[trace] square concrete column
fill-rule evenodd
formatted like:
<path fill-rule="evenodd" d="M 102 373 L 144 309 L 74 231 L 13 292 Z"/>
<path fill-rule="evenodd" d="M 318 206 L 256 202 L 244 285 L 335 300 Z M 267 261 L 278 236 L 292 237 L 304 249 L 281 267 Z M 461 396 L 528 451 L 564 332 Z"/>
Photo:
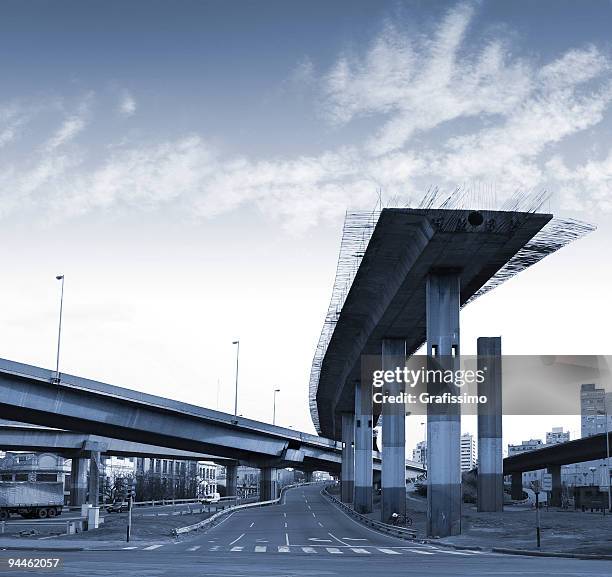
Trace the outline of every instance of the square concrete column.
<path fill-rule="evenodd" d="M 342 452 L 341 475 L 341 501 L 345 503 L 351 503 L 353 500 L 354 486 L 354 441 L 355 437 L 354 426 L 354 415 L 351 413 L 342 413 L 341 417 L 342 421 Z"/>
<path fill-rule="evenodd" d="M 269 501 L 277 498 L 277 472 L 275 467 L 264 467 L 260 469 L 260 501 Z"/>
<path fill-rule="evenodd" d="M 88 485 L 87 480 L 87 459 L 75 456 L 71 460 L 70 500 L 70 506 L 80 506 L 86 502 Z"/>
<path fill-rule="evenodd" d="M 313 472 L 311 471 L 306 471 L 305 474 L 305 482 L 310 483 L 313 481 Z"/>
<path fill-rule="evenodd" d="M 237 496 L 237 464 L 231 463 L 226 465 L 226 496 Z"/>
<path fill-rule="evenodd" d="M 562 493 L 561 470 L 561 465 L 549 465 L 547 468 L 547 472 L 552 475 L 552 489 L 550 497 L 550 505 L 556 507 L 561 507 L 562 501 Z"/>
<path fill-rule="evenodd" d="M 363 514 L 372 512 L 373 471 L 372 450 L 373 439 L 372 392 L 371 384 L 367 382 L 356 382 L 355 387 L 355 483 L 353 504 L 356 511 Z"/>
<path fill-rule="evenodd" d="M 444 537 L 461 534 L 461 509 L 462 503 L 460 457 L 460 438 L 461 434 L 460 405 L 449 403 L 429 403 L 427 414 L 427 455 L 428 505 L 427 534 L 431 537 Z M 428 369 L 455 370 L 459 369 L 459 332 L 460 278 L 458 272 L 448 271 L 439 271 L 428 276 L 426 288 L 426 308 Z M 429 378 L 427 385 L 429 395 L 460 394 L 461 390 L 452 383 Z"/>
<path fill-rule="evenodd" d="M 406 408 L 404 403 L 393 403 L 385 402 L 382 406 L 382 497 L 381 518 L 382 522 L 388 523 L 394 513 L 405 516 L 406 512 L 406 481 L 405 458 L 405 426 Z M 382 339 L 382 371 L 394 371 L 398 368 L 403 370 L 406 365 L 406 344 L 404 339 Z M 395 379 L 391 382 L 385 382 L 383 388 L 383 395 L 396 396 L 405 391 L 405 384 L 402 379 Z"/>
<path fill-rule="evenodd" d="M 523 486 L 522 479 L 523 481 L 523 476 L 522 472 L 516 472 L 511 474 L 511 498 L 514 500 L 523 500 Z"/>
<path fill-rule="evenodd" d="M 482 337 L 477 339 L 477 368 L 484 376 L 484 381 L 478 384 L 478 396 L 486 396 L 488 402 L 478 405 L 478 462 L 477 501 L 478 511 L 487 512 L 503 512 L 503 461 L 502 438 L 502 374 L 501 337 Z"/>
<path fill-rule="evenodd" d="M 100 451 L 90 451 L 89 476 L 89 486 L 88 503 L 95 507 L 97 507 L 99 503 L 99 492 L 100 470 Z"/>

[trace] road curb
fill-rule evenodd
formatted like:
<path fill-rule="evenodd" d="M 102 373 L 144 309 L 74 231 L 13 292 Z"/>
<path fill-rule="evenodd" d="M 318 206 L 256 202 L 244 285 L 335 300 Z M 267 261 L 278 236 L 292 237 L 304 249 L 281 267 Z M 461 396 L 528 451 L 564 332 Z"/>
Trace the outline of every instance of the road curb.
<path fill-rule="evenodd" d="M 612 555 L 587 554 L 554 552 L 550 552 L 531 550 L 526 550 L 506 548 L 492 548 L 491 551 L 497 553 L 501 553 L 513 555 L 518 555 L 538 557 L 547 557 L 564 558 L 588 560 L 605 560 L 612 561 Z"/>

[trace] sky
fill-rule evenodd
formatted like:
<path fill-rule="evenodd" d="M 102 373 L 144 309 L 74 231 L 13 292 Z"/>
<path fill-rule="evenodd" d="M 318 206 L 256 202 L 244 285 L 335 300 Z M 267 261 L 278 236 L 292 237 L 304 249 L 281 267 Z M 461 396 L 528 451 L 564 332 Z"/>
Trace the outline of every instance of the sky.
<path fill-rule="evenodd" d="M 240 339 L 239 414 L 271 422 L 274 389 L 278 387 L 277 424 L 313 432 L 307 401 L 310 366 L 331 293 L 345 210 L 372 210 L 381 196 L 384 204 L 417 203 L 431 185 L 449 191 L 461 185 L 477 200 L 499 205 L 516 191 L 549 191 L 544 210 L 596 224 L 597 231 L 552 256 L 467 307 L 462 313 L 462 352 L 475 353 L 476 337 L 502 335 L 505 354 L 609 354 L 612 226 L 612 55 L 609 37 L 612 3 L 605 1 L 430 2 L 137 1 L 6 0 L 0 4 L 0 237 L 3 258 L 0 357 L 47 367 L 55 365 L 59 290 L 56 274 L 66 275 L 61 367 L 63 371 L 227 411 L 234 410 L 235 340 Z M 553 426 L 566 425 L 576 437 L 580 426 L 576 416 L 507 422 L 505 442 L 543 436 Z M 408 423 L 409 448 L 422 438 L 423 426 Z"/>

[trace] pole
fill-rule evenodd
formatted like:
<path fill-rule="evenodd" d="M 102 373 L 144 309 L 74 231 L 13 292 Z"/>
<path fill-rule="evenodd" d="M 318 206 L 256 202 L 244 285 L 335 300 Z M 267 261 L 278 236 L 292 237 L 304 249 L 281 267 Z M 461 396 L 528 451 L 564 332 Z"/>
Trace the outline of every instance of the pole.
<path fill-rule="evenodd" d="M 604 398 L 604 407 L 605 423 L 606 445 L 606 466 L 607 480 L 608 506 L 609 511 L 612 512 L 612 498 L 611 494 L 610 471 L 610 452 L 609 431 L 608 420 L 607 407 L 605 404 L 605 396 Z"/>
<path fill-rule="evenodd" d="M 128 500 L 128 516 L 127 529 L 126 542 L 130 542 L 131 533 L 132 517 L 132 511 L 133 497 L 131 493 L 130 494 Z"/>
<path fill-rule="evenodd" d="M 274 390 L 273 399 L 273 425 L 275 425 L 276 407 L 276 395 L 279 391 L 280 393 L 280 389 L 276 389 Z"/>
<path fill-rule="evenodd" d="M 56 366 L 55 379 L 58 383 L 60 379 L 59 374 L 60 350 L 61 338 L 62 323 L 63 307 L 64 285 L 64 275 L 60 275 L 56 276 L 56 280 L 61 280 L 61 293 L 60 304 L 59 319 L 58 334 L 57 345 Z"/>
<path fill-rule="evenodd" d="M 541 546 L 540 522 L 539 497 L 539 492 L 538 490 L 535 494 L 536 499 L 535 503 L 536 509 L 536 525 L 537 543 L 537 547 L 540 548 Z"/>
<path fill-rule="evenodd" d="M 237 416 L 238 391 L 238 386 L 239 364 L 239 355 L 240 341 L 238 340 L 232 343 L 237 345 L 236 362 L 235 388 L 235 401 L 234 416 Z"/>

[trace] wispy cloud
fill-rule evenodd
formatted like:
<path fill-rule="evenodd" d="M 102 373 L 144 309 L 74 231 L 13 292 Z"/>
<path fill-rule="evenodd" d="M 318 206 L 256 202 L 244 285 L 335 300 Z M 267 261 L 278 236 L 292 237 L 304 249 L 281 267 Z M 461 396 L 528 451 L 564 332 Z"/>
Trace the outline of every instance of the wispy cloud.
<path fill-rule="evenodd" d="M 126 91 L 122 96 L 118 107 L 119 113 L 125 117 L 129 117 L 133 116 L 136 112 L 137 107 L 136 102 L 134 98 L 130 93 Z"/>
<path fill-rule="evenodd" d="M 576 47 L 543 64 L 515 56 L 505 40 L 476 41 L 470 35 L 475 8 L 464 2 L 451 10 L 428 36 L 413 37 L 389 23 L 361 54 L 341 54 L 327 72 L 319 75 L 308 57 L 298 64 L 292 78 L 320 89 L 324 109 L 333 126 L 344 126 L 368 116 L 377 127 L 362 145 L 353 142 L 315 154 L 289 158 L 281 155 L 256 161 L 240 153 L 222 154 L 199 134 L 138 144 L 126 144 L 120 134 L 102 157 L 82 147 L 69 146 L 80 134 L 89 130 L 87 106 L 82 105 L 62 120 L 39 151 L 39 160 L 6 166 L 0 177 L 4 213 L 29 203 L 53 214 L 76 215 L 96 210 L 157 208 L 171 204 L 183 207 L 188 214 L 206 218 L 254 204 L 293 230 L 304 230 L 324 220 L 338 218 L 347 207 L 371 207 L 379 187 L 388 195 L 419 193 L 430 183 L 452 188 L 466 181 L 497 182 L 499 194 L 553 183 L 562 192 L 567 206 L 611 211 L 610 192 L 612 153 L 605 159 L 587 161 L 575 169 L 568 168 L 560 144 L 580 132 L 597 126 L 608 112 L 612 94 L 611 60 L 597 46 Z M 119 103 L 119 111 L 126 116 L 134 114 L 137 104 L 128 92 Z"/>

